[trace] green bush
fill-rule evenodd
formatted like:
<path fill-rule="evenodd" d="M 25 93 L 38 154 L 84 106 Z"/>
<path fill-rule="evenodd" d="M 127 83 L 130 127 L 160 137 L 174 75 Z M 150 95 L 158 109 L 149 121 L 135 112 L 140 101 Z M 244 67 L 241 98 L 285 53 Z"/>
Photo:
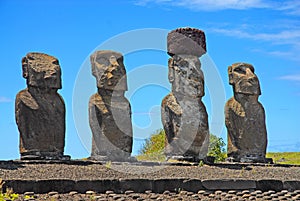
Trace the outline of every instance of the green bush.
<path fill-rule="evenodd" d="M 225 143 L 221 137 L 217 137 L 216 135 L 210 134 L 210 141 L 209 145 L 208 156 L 212 156 L 215 157 L 215 162 L 220 162 L 225 161 L 225 160 L 227 156 L 225 149 Z"/>
<path fill-rule="evenodd" d="M 150 138 L 146 140 L 142 148 L 139 152 L 140 156 L 137 156 L 138 160 L 162 161 L 166 160 L 165 159 L 164 150 L 166 137 L 165 139 L 165 133 L 163 129 L 160 129 L 158 130 L 152 134 Z M 225 147 L 224 149 L 225 144 L 222 138 L 211 134 L 210 137 L 209 151 L 208 154 L 210 156 L 214 156 L 216 162 L 224 161 L 226 158 Z"/>
<path fill-rule="evenodd" d="M 140 154 L 149 154 L 157 152 L 160 152 L 164 150 L 165 142 L 165 133 L 163 129 L 160 129 L 153 133 L 149 139 L 146 139 L 145 143 L 143 147 L 140 151 Z"/>
<path fill-rule="evenodd" d="M 159 161 L 164 161 L 165 159 L 164 151 L 165 143 L 165 133 L 163 129 L 160 129 L 158 130 L 152 134 L 150 138 L 146 140 L 142 148 L 139 152 L 139 154 L 141 155 L 137 156 L 138 160 L 142 160 Z"/>

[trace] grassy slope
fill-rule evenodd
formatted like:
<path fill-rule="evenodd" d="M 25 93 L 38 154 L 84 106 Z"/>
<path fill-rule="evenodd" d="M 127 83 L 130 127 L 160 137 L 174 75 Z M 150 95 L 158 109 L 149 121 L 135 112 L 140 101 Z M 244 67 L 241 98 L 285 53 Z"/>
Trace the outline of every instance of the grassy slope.
<path fill-rule="evenodd" d="M 269 158 L 273 158 L 274 163 L 281 164 L 291 164 L 300 165 L 300 152 L 281 152 L 275 153 L 269 152 L 271 153 L 267 153 L 267 157 Z"/>

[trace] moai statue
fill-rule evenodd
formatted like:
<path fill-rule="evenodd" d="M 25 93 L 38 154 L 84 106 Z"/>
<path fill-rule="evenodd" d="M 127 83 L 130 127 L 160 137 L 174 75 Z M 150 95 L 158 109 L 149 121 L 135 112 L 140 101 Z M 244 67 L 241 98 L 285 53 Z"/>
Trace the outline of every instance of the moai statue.
<path fill-rule="evenodd" d="M 269 162 L 271 159 L 265 159 L 267 143 L 267 134 L 265 120 L 265 112 L 263 106 L 258 100 L 259 95 L 261 95 L 261 91 L 259 81 L 254 71 L 254 67 L 250 64 L 244 63 L 235 63 L 228 67 L 229 84 L 233 86 L 233 90 L 234 96 L 227 101 L 225 108 L 225 120 L 228 136 L 228 155 L 229 159 L 238 162 Z"/>
<path fill-rule="evenodd" d="M 133 161 L 136 159 L 130 156 L 132 151 L 133 136 L 132 135 L 131 112 L 131 107 L 129 101 L 124 96 L 125 91 L 127 91 L 127 86 L 126 71 L 123 62 L 123 57 L 120 53 L 112 51 L 98 51 L 92 54 L 90 58 L 92 70 L 92 74 L 96 77 L 98 92 L 91 96 L 89 103 L 89 121 L 93 136 L 92 139 L 92 146 L 91 159 L 104 161 L 108 160 L 113 161 Z"/>
<path fill-rule="evenodd" d="M 180 28 L 170 32 L 167 39 L 168 45 L 168 53 L 171 57 L 168 62 L 168 76 L 169 80 L 172 85 L 172 92 L 163 99 L 161 113 L 162 117 L 162 121 L 166 135 L 166 142 L 165 153 L 168 159 L 169 158 L 180 160 L 197 161 L 205 159 L 207 155 L 209 142 L 209 134 L 208 117 L 206 109 L 201 99 L 204 95 L 204 78 L 199 57 L 206 53 L 206 44 L 204 31 L 192 28 Z"/>
<path fill-rule="evenodd" d="M 16 123 L 17 123 L 20 134 L 20 152 L 22 160 L 46 159 L 47 160 L 69 160 L 70 156 L 64 156 L 65 136 L 65 105 L 62 97 L 57 92 L 57 90 L 62 88 L 61 79 L 61 69 L 58 61 L 55 57 L 40 53 L 28 53 L 22 60 L 23 77 L 27 80 L 27 88 L 19 92 L 16 97 L 15 108 Z"/>

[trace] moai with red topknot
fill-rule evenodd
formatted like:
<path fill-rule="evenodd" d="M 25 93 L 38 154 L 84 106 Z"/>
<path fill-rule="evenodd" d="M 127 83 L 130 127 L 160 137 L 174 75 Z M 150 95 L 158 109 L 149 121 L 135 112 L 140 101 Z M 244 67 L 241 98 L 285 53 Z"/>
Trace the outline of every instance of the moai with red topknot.
<path fill-rule="evenodd" d="M 199 57 L 206 53 L 206 44 L 205 35 L 203 31 L 193 28 L 180 28 L 169 32 L 167 39 L 167 45 L 168 53 L 171 57 L 168 62 L 168 76 L 169 80 L 172 85 L 172 92 L 163 99 L 161 113 L 162 117 L 162 121 L 166 135 L 166 142 L 165 153 L 168 158 L 183 160 L 194 161 L 205 160 L 208 152 L 209 138 L 209 132 L 208 117 L 206 108 L 201 99 L 205 95 L 204 90 L 204 78 Z"/>

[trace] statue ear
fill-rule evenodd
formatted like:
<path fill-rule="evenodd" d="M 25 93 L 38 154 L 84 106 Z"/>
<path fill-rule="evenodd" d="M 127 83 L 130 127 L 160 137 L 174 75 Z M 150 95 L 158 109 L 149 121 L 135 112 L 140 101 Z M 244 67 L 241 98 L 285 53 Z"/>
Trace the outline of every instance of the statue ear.
<path fill-rule="evenodd" d="M 231 86 L 234 82 L 233 81 L 233 77 L 232 68 L 233 70 L 232 66 L 229 66 L 228 69 L 229 83 Z"/>
<path fill-rule="evenodd" d="M 174 71 L 173 62 L 173 58 L 169 58 L 168 63 L 168 78 L 170 83 L 172 83 L 174 80 Z"/>
<path fill-rule="evenodd" d="M 22 60 L 22 70 L 23 76 L 24 78 L 28 78 L 28 59 L 25 57 L 23 57 Z"/>
<path fill-rule="evenodd" d="M 91 55 L 90 58 L 91 67 L 92 75 L 96 76 L 95 60 L 96 56 L 95 55 Z"/>

